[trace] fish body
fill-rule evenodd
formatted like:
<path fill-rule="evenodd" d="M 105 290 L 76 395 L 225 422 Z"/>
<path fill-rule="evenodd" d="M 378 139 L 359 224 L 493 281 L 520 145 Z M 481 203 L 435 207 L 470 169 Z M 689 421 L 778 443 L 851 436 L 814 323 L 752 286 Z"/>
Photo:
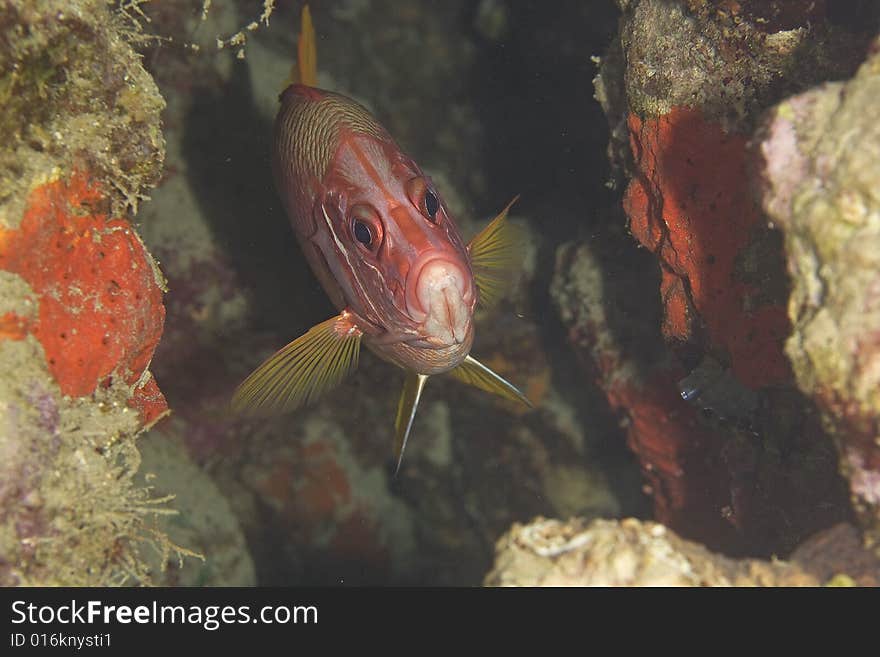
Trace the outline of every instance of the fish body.
<path fill-rule="evenodd" d="M 455 368 L 467 357 L 474 339 L 473 314 L 478 296 L 467 248 L 453 220 L 432 182 L 364 107 L 345 96 L 294 83 L 283 92 L 275 126 L 273 166 L 276 185 L 303 250 L 314 272 L 337 309 L 351 313 L 364 336 L 364 343 L 379 356 L 403 368 L 421 374 L 438 374 Z"/>
<path fill-rule="evenodd" d="M 520 263 L 521 238 L 506 219 L 509 205 L 467 245 L 434 184 L 364 107 L 341 94 L 317 88 L 313 29 L 307 5 L 302 13 L 302 32 L 298 46 L 299 81 L 288 86 L 282 94 L 274 128 L 273 171 L 276 186 L 306 259 L 340 314 L 313 327 L 269 358 L 238 387 L 232 401 L 233 409 L 261 415 L 291 410 L 318 398 L 356 368 L 361 342 L 379 356 L 405 370 L 406 375 L 395 422 L 394 450 L 398 469 L 424 386 L 429 376 L 447 373 L 472 386 L 530 405 L 522 392 L 469 355 L 474 339 L 474 312 L 477 304 L 488 305 L 497 300 L 514 267 Z"/>

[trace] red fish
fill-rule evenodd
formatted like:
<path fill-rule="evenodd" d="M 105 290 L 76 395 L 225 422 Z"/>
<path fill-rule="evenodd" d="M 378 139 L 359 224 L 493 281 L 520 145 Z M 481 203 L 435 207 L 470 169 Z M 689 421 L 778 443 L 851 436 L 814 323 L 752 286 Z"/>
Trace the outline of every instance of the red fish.
<path fill-rule="evenodd" d="M 232 401 L 235 409 L 259 413 L 281 413 L 312 401 L 337 384 L 356 367 L 361 342 L 380 357 L 407 371 L 396 419 L 395 455 L 398 469 L 427 376 L 449 372 L 468 384 L 531 405 L 519 390 L 469 355 L 474 338 L 474 311 L 478 301 L 487 305 L 496 299 L 517 260 L 519 239 L 506 217 L 510 204 L 466 246 L 435 185 L 365 108 L 345 96 L 317 88 L 313 29 L 307 5 L 303 10 L 298 59 L 300 83 L 290 85 L 281 95 L 281 105 L 275 121 L 273 167 L 276 186 L 307 260 L 340 314 L 316 326 L 272 356 L 240 385 Z"/>

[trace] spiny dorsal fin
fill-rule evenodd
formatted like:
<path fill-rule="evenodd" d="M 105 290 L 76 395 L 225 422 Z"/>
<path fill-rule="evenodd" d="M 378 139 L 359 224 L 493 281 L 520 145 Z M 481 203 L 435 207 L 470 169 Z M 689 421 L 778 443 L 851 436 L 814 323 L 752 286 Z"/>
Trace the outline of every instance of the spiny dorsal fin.
<path fill-rule="evenodd" d="M 301 29 L 297 44 L 297 57 L 283 89 L 286 89 L 289 85 L 298 83 L 316 88 L 317 82 L 316 39 L 308 3 L 301 10 Z"/>
<path fill-rule="evenodd" d="M 476 284 L 478 288 L 480 304 L 487 308 L 492 306 L 500 299 L 509 283 L 512 273 L 521 265 L 525 250 L 525 235 L 523 230 L 507 220 L 507 214 L 512 205 L 519 199 L 518 195 L 479 233 L 473 238 L 468 246 Z"/>
<path fill-rule="evenodd" d="M 525 395 L 509 382 L 469 355 L 462 364 L 448 373 L 463 382 L 483 390 L 500 396 L 509 400 L 522 403 L 531 408 L 532 404 Z"/>
<path fill-rule="evenodd" d="M 394 453 L 396 464 L 394 475 L 396 476 L 400 468 L 403 454 L 416 412 L 422 391 L 429 375 L 407 372 L 398 407 L 395 423 L 395 434 Z"/>
<path fill-rule="evenodd" d="M 298 82 L 304 85 L 317 87 L 316 37 L 308 4 L 304 4 L 301 13 L 301 32 L 298 40 L 297 53 Z"/>
<path fill-rule="evenodd" d="M 316 400 L 323 394 L 337 385 L 357 367 L 362 332 L 353 325 L 345 312 L 314 327 L 270 357 L 248 377 L 235 391 L 231 404 L 234 411 L 251 415 L 271 415 L 293 410 Z"/>

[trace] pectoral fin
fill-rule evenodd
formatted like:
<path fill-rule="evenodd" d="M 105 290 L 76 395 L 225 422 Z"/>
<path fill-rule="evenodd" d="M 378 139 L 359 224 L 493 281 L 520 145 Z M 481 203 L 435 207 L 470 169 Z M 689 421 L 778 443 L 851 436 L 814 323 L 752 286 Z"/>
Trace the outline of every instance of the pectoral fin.
<path fill-rule="evenodd" d="M 231 404 L 234 411 L 252 415 L 271 415 L 293 410 L 301 406 L 312 402 L 337 385 L 357 367 L 362 332 L 353 324 L 345 312 L 314 327 L 270 357 L 248 377 L 235 391 Z"/>
<path fill-rule="evenodd" d="M 511 274 L 521 265 L 525 250 L 526 235 L 522 229 L 506 219 L 510 207 L 518 200 L 518 195 L 477 235 L 472 239 L 468 247 L 481 305 L 491 307 L 501 298 L 511 278 Z"/>
<path fill-rule="evenodd" d="M 520 402 L 531 408 L 532 404 L 525 395 L 513 385 L 471 356 L 467 356 L 463 363 L 448 373 L 463 382 L 483 390 L 500 396 L 508 400 Z"/>
<path fill-rule="evenodd" d="M 399 471 L 403 454 L 416 412 L 422 391 L 429 375 L 407 372 L 398 407 L 395 423 L 395 433 L 394 454 L 396 462 L 395 477 Z"/>

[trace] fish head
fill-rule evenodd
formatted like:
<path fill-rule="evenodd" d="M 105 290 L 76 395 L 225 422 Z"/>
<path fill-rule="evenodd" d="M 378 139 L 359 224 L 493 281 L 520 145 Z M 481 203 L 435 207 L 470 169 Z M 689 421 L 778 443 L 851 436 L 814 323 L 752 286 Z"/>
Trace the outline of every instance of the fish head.
<path fill-rule="evenodd" d="M 402 153 L 393 141 L 353 131 L 341 136 L 338 148 L 323 183 L 326 194 L 320 208 L 324 221 L 331 227 L 335 243 L 331 245 L 339 257 L 327 261 L 351 309 L 392 336 L 397 336 L 412 349 L 441 349 L 464 347 L 462 358 L 467 355 L 473 336 L 473 316 L 477 294 L 467 248 L 452 217 L 435 186 L 412 159 Z"/>

